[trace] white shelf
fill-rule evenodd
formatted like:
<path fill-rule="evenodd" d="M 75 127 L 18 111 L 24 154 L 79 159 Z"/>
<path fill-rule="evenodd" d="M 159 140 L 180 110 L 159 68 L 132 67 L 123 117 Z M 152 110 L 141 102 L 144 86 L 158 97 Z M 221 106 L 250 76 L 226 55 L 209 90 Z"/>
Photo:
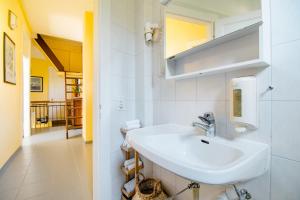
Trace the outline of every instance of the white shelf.
<path fill-rule="evenodd" d="M 267 67 L 271 64 L 268 61 L 266 53 L 265 55 L 263 49 L 267 47 L 264 44 L 264 38 L 262 33 L 263 29 L 262 26 L 263 24 L 261 20 L 260 22 L 256 23 L 244 28 L 210 41 L 206 43 L 193 48 L 170 57 L 166 59 L 166 79 L 182 79 L 228 72 L 238 70 L 250 68 L 260 68 Z M 202 55 L 208 56 L 209 55 L 215 55 L 210 59 L 214 62 L 207 62 L 207 57 L 203 57 Z M 232 53 L 226 56 L 223 52 L 228 50 Z M 230 56 L 236 56 L 241 56 L 241 59 L 234 57 L 227 57 Z M 232 58 L 233 62 L 227 62 Z M 205 62 L 201 62 L 203 58 Z M 214 59 L 218 59 L 215 63 Z"/>
<path fill-rule="evenodd" d="M 221 66 L 208 69 L 201 70 L 193 72 L 181 74 L 180 75 L 168 76 L 165 78 L 169 80 L 174 79 L 178 80 L 183 79 L 196 77 L 201 76 L 211 75 L 215 74 L 228 72 L 242 69 L 247 68 L 254 68 L 267 67 L 268 65 L 268 63 L 258 59 L 254 59 L 256 60 L 252 60 L 233 64 Z"/>
<path fill-rule="evenodd" d="M 262 24 L 262 21 L 256 23 L 228 34 L 217 38 L 200 45 L 197 46 L 183 52 L 177 54 L 166 59 L 169 61 L 174 61 L 198 52 L 205 49 L 211 48 L 220 44 L 245 36 L 254 32 L 257 31 Z"/>

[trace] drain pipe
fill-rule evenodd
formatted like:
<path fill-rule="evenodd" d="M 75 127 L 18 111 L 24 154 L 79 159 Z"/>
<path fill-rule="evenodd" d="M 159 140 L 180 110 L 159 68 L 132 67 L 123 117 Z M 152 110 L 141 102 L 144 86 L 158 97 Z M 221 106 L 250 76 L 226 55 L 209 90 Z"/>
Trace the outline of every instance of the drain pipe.
<path fill-rule="evenodd" d="M 235 184 L 231 185 L 233 186 L 234 191 L 236 194 L 238 198 L 238 200 L 248 200 L 252 199 L 252 198 L 251 194 L 246 190 L 248 189 L 242 188 L 243 189 L 238 189 L 236 185 Z"/>
<path fill-rule="evenodd" d="M 174 198 L 188 190 L 193 190 L 193 200 L 199 200 L 199 196 L 200 184 L 195 182 L 191 182 L 187 187 L 183 189 L 179 192 L 175 194 L 170 197 L 167 198 L 167 200 L 174 200 Z"/>

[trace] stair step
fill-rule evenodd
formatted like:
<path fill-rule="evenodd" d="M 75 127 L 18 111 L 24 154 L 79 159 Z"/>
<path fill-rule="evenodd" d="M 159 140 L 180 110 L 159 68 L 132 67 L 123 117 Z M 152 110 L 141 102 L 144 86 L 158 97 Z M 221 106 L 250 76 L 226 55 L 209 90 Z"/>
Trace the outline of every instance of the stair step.
<path fill-rule="evenodd" d="M 82 86 L 82 84 L 65 84 L 68 86 Z"/>
<path fill-rule="evenodd" d="M 81 116 L 69 117 L 69 116 L 66 118 L 71 119 L 79 119 L 84 117 L 82 116 Z"/>
<path fill-rule="evenodd" d="M 83 107 L 69 107 L 66 109 L 71 110 L 83 109 L 81 108 Z"/>
<path fill-rule="evenodd" d="M 69 130 L 74 129 L 82 129 L 82 125 L 68 125 L 68 128 Z"/>

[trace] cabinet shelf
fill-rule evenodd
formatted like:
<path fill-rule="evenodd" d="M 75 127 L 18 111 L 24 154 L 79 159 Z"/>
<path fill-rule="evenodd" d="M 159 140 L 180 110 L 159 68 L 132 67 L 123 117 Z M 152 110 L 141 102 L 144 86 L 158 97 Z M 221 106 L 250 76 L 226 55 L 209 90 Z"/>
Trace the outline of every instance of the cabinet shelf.
<path fill-rule="evenodd" d="M 128 199 L 129 199 L 134 196 L 135 192 L 128 193 L 123 187 L 121 190 L 124 196 Z"/>
<path fill-rule="evenodd" d="M 129 148 L 122 145 L 120 147 L 123 152 L 130 153 L 134 151 L 135 150 L 131 147 Z"/>
<path fill-rule="evenodd" d="M 208 42 L 172 56 L 166 59 L 166 79 L 183 79 L 228 72 L 238 70 L 252 68 L 262 68 L 270 66 L 268 55 L 263 52 L 265 52 L 263 48 L 267 48 L 263 40 L 264 39 L 262 29 L 263 22 L 261 21 L 223 36 L 215 39 Z"/>
<path fill-rule="evenodd" d="M 205 69 L 193 72 L 187 73 L 171 76 L 167 76 L 166 79 L 174 79 L 178 80 L 188 78 L 190 78 L 202 76 L 211 75 L 215 74 L 228 72 L 242 69 L 247 68 L 257 68 L 269 66 L 267 65 L 269 64 L 259 59 L 253 59 L 255 60 L 251 60 L 243 62 L 236 63 L 228 65 L 220 66 L 212 68 Z"/>
<path fill-rule="evenodd" d="M 133 175 L 135 172 L 135 168 L 131 169 L 132 170 L 128 170 L 123 166 L 121 166 L 121 170 L 123 174 L 128 176 L 129 175 Z M 138 167 L 138 170 L 140 170 L 144 168 L 143 163 L 142 165 Z"/>

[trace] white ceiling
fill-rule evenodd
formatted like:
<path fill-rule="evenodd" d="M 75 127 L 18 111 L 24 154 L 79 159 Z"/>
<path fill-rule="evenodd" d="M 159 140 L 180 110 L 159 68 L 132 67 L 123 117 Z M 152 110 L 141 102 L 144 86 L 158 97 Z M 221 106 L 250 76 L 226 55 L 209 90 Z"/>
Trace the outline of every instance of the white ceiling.
<path fill-rule="evenodd" d="M 184 7 L 195 9 L 203 9 L 207 11 L 209 11 L 222 15 L 229 16 L 241 14 L 251 11 L 258 10 L 260 9 L 261 0 L 173 0 L 172 3 L 183 6 Z"/>
<path fill-rule="evenodd" d="M 36 33 L 58 37 L 78 41 L 82 41 L 83 35 L 83 22 L 84 12 L 88 10 L 92 10 L 93 6 L 93 0 L 22 0 L 24 8 L 28 17 L 30 23 L 34 32 Z"/>

